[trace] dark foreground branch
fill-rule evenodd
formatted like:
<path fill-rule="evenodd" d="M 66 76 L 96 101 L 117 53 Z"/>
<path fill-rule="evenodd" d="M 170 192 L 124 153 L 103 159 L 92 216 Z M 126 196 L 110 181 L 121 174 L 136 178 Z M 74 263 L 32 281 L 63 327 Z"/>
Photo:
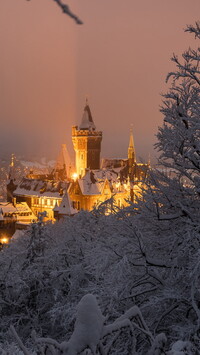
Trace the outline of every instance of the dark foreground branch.
<path fill-rule="evenodd" d="M 56 2 L 59 7 L 60 7 L 64 14 L 66 14 L 73 19 L 76 23 L 80 25 L 83 24 L 82 20 L 78 17 L 71 11 L 69 6 L 68 5 L 63 3 L 62 0 L 52 0 Z M 26 0 L 29 1 L 31 0 Z"/>

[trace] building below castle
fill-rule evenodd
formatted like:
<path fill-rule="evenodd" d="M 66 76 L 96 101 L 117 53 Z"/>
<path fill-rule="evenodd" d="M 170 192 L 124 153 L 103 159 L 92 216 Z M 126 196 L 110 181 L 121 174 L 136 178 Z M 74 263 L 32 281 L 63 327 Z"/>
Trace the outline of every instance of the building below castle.
<path fill-rule="evenodd" d="M 131 130 L 129 140 L 127 159 L 105 159 L 101 160 L 100 156 L 101 152 L 102 132 L 97 130 L 87 100 L 80 125 L 72 127 L 72 140 L 75 153 L 75 164 L 71 161 L 65 144 L 63 144 L 54 169 L 50 175 L 37 175 L 32 171 L 16 186 L 13 176 L 13 165 L 11 168 L 11 173 L 10 180 L 7 186 L 8 200 L 10 203 L 14 197 L 18 203 L 26 202 L 34 215 L 38 216 L 39 213 L 46 211 L 46 219 L 50 220 L 63 218 L 63 216 L 74 215 L 77 211 L 84 210 L 90 211 L 112 197 L 116 205 L 120 208 L 127 206 L 129 201 L 136 202 L 136 199 L 141 196 L 142 189 L 145 184 L 150 165 L 137 163 L 136 158 L 133 135 Z"/>
<path fill-rule="evenodd" d="M 9 240 L 12 236 L 14 233 L 16 229 L 26 229 L 29 224 L 35 221 L 37 221 L 37 217 L 29 207 L 26 202 L 16 202 L 16 198 L 13 198 L 13 202 L 0 202 L 0 250 L 2 245 L 3 244 L 7 244 Z"/>

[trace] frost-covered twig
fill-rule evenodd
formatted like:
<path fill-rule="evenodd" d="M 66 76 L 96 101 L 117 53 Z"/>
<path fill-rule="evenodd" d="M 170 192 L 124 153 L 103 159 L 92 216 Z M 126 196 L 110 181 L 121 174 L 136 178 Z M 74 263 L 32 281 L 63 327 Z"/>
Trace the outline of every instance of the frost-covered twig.
<path fill-rule="evenodd" d="M 17 343 L 22 351 L 23 351 L 24 355 L 30 355 L 29 351 L 27 349 L 22 342 L 17 333 L 14 327 L 14 326 L 11 325 L 10 328 L 13 335 Z"/>
<path fill-rule="evenodd" d="M 162 314 L 158 320 L 154 330 L 154 332 L 156 332 L 159 325 L 162 319 L 164 318 L 174 310 L 177 308 L 178 308 L 179 304 L 178 302 L 174 304 L 170 307 L 163 313 Z"/>
<path fill-rule="evenodd" d="M 135 328 L 139 330 L 149 337 L 151 343 L 152 343 L 154 339 L 146 324 L 138 307 L 137 306 L 133 306 L 121 316 L 115 320 L 112 324 L 104 326 L 102 336 L 104 337 L 116 331 L 118 331 L 125 327 L 130 327 L 130 328 L 133 334 L 133 328 Z M 140 325 L 139 325 L 131 320 L 134 318 L 139 321 Z"/>
<path fill-rule="evenodd" d="M 191 290 L 191 294 L 192 306 L 196 313 L 198 319 L 197 322 L 197 327 L 199 330 L 200 324 L 200 311 L 195 299 L 195 288 L 194 283 L 192 283 Z"/>
<path fill-rule="evenodd" d="M 34 341 L 38 346 L 43 345 L 49 345 L 53 347 L 54 349 L 61 350 L 61 345 L 55 340 L 51 338 L 41 338 L 43 337 L 38 338 L 37 339 L 36 334 L 34 330 L 31 335 L 32 335 L 32 338 Z"/>
<path fill-rule="evenodd" d="M 164 350 L 167 340 L 167 339 L 164 333 L 160 333 L 162 334 L 158 334 L 155 339 L 149 352 L 148 351 L 148 355 L 162 355 L 166 354 L 165 350 Z"/>

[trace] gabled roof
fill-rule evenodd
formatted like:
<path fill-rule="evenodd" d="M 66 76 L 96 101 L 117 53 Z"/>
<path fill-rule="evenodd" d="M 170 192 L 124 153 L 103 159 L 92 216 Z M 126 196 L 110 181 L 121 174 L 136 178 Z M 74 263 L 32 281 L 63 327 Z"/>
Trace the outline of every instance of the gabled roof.
<path fill-rule="evenodd" d="M 5 202 L 0 202 L 0 220 L 3 220 L 5 215 L 6 214 L 13 215 L 13 213 L 16 217 L 18 219 L 22 220 L 23 218 L 24 217 L 24 219 L 27 219 L 27 217 L 28 216 L 23 216 L 24 213 L 28 213 L 30 214 L 29 218 L 32 219 L 36 219 L 36 217 L 33 213 L 31 209 L 29 207 L 26 202 L 22 202 L 14 204 L 13 203 Z"/>
<path fill-rule="evenodd" d="M 79 129 L 82 130 L 87 130 L 94 131 L 96 128 L 95 124 L 94 124 L 90 108 L 86 99 L 86 104 L 84 110 L 81 123 Z"/>

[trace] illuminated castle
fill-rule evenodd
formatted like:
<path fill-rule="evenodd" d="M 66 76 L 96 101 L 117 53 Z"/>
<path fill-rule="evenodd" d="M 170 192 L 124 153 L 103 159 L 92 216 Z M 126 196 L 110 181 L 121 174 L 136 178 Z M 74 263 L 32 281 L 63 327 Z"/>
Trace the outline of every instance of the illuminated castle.
<path fill-rule="evenodd" d="M 63 145 L 54 169 L 50 175 L 37 175 L 32 172 L 22 179 L 17 187 L 13 187 L 12 178 L 8 186 L 8 193 L 21 202 L 25 201 L 36 216 L 40 213 L 46 211 L 47 219 L 60 218 L 66 215 L 72 215 L 81 209 L 86 210 L 90 210 L 113 197 L 117 206 L 120 208 L 128 205 L 128 200 L 135 202 L 137 197 L 141 195 L 142 188 L 145 183 L 149 167 L 149 164 L 141 164 L 136 162 L 136 157 L 132 130 L 131 129 L 127 158 L 125 159 L 104 159 L 100 161 L 102 135 L 102 131 L 97 131 L 94 122 L 88 102 L 86 102 L 80 126 L 72 126 L 72 140 L 75 152 L 75 166 L 70 160 L 66 145 Z"/>

